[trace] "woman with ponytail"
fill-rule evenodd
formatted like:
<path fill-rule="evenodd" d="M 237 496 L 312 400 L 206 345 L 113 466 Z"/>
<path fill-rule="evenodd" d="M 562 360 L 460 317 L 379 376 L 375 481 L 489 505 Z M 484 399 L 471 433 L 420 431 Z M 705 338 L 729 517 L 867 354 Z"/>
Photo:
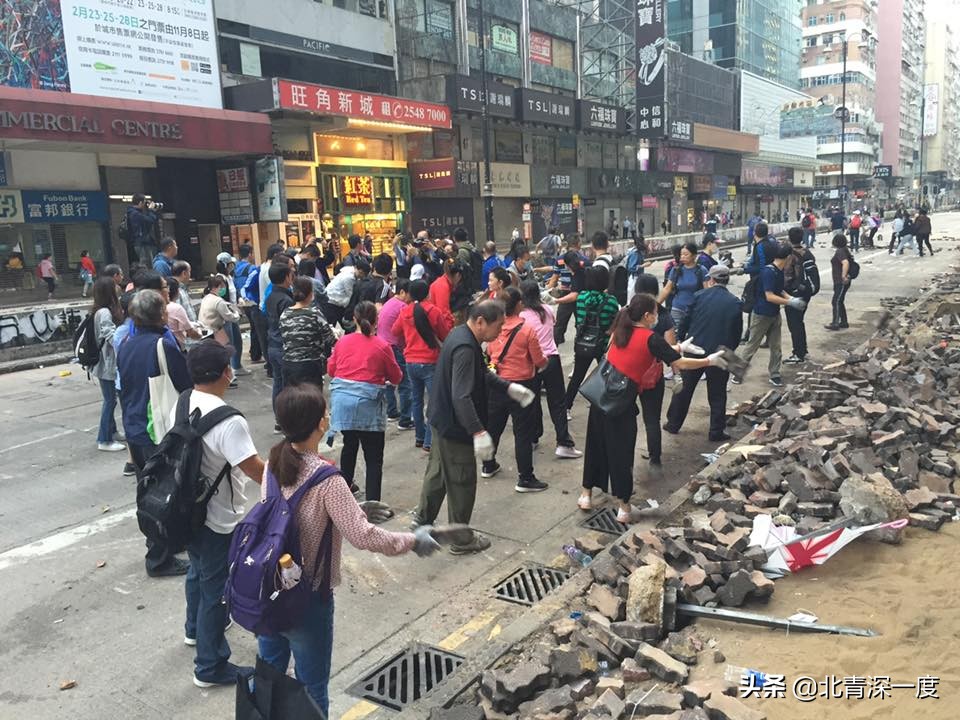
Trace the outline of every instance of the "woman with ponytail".
<path fill-rule="evenodd" d="M 258 636 L 259 656 L 285 674 L 292 653 L 295 662 L 297 678 L 320 707 L 325 717 L 329 717 L 328 687 L 333 646 L 334 590 L 341 582 L 341 556 L 344 537 L 357 549 L 393 556 L 413 551 L 423 558 L 440 548 L 431 536 L 429 526 L 422 526 L 413 533 L 388 532 L 371 524 L 368 518 L 382 511 L 382 505 L 367 502 L 361 507 L 351 493 L 345 477 L 335 473 L 306 490 L 296 509 L 296 518 L 303 561 L 301 583 L 308 583 L 312 591 L 311 600 L 300 625 L 276 636 Z M 285 438 L 271 449 L 261 495 L 264 499 L 271 487 L 279 486 L 279 492 L 288 500 L 320 470 L 330 463 L 318 454 L 318 447 L 327 431 L 326 405 L 322 391 L 312 383 L 286 387 L 276 398 L 276 418 Z M 316 564 L 321 547 L 329 548 L 329 553 Z"/>
<path fill-rule="evenodd" d="M 362 445 L 366 470 L 365 487 L 367 500 L 380 500 L 387 410 L 386 384 L 399 385 L 403 376 L 390 345 L 376 334 L 377 310 L 373 303 L 364 301 L 357 304 L 353 314 L 358 331 L 344 336 L 337 342 L 327 364 L 328 373 L 331 379 L 332 431 L 343 433 L 343 444 L 340 466 L 344 476 L 352 485 L 359 447 Z"/>
<path fill-rule="evenodd" d="M 429 452 L 432 440 L 430 426 L 424 420 L 425 400 L 431 390 L 436 363 L 439 357 L 441 344 L 452 328 L 452 318 L 427 299 L 429 291 L 428 285 L 422 279 L 410 282 L 409 291 L 411 302 L 401 310 L 392 328 L 393 333 L 404 340 L 404 357 L 411 386 L 411 411 L 414 423 L 416 446 Z"/>

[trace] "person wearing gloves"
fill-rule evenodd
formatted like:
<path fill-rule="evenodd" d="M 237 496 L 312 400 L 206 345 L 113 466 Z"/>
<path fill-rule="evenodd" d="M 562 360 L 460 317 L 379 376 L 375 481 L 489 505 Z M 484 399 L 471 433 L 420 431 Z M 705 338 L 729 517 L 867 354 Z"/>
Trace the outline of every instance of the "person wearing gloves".
<path fill-rule="evenodd" d="M 635 404 L 623 414 L 609 415 L 591 404 L 588 418 L 581 494 L 577 504 L 582 511 L 592 510 L 592 489 L 597 488 L 611 492 L 618 501 L 617 521 L 623 523 L 632 522 L 630 498 L 633 493 L 633 461 L 635 453 L 638 408 Z M 721 352 L 716 352 L 705 358 L 683 358 L 680 351 L 703 352 L 690 342 L 674 347 L 652 329 L 658 324 L 658 305 L 655 296 L 637 293 L 631 300 L 630 304 L 620 311 L 612 327 L 612 337 L 607 359 L 612 366 L 632 380 L 640 389 L 645 383 L 645 376 L 657 362 L 665 362 L 676 372 L 709 367 L 727 367 Z"/>
<path fill-rule="evenodd" d="M 772 262 L 761 269 L 756 289 L 756 297 L 749 329 L 749 340 L 741 356 L 744 362 L 748 365 L 766 336 L 769 347 L 769 384 L 780 388 L 783 384 L 781 376 L 782 353 L 781 348 L 781 318 L 780 309 L 785 306 L 800 310 L 806 307 L 807 303 L 802 297 L 792 297 L 785 292 L 785 278 L 783 270 L 793 251 L 790 243 L 778 243 L 772 248 Z M 732 377 L 731 382 L 738 384 L 743 381 Z"/>
<path fill-rule="evenodd" d="M 740 299 L 727 289 L 731 273 L 724 265 L 716 265 L 709 270 L 704 289 L 696 294 L 684 328 L 688 337 L 696 342 L 705 353 L 714 354 L 722 346 L 734 351 L 740 342 L 743 322 Z M 667 411 L 667 420 L 663 429 L 672 434 L 678 434 L 683 425 L 694 393 L 701 378 L 706 374 L 707 394 L 710 411 L 709 440 L 715 442 L 729 440 L 730 436 L 725 433 L 728 371 L 720 366 L 684 370 L 681 374 L 683 385 L 679 392 L 674 393 Z M 799 238 L 802 248 L 802 234 Z"/>
<path fill-rule="evenodd" d="M 534 393 L 522 385 L 506 381 L 488 370 L 480 344 L 496 340 L 506 319 L 503 305 L 495 301 L 482 301 L 469 307 L 466 323 L 454 328 L 443 343 L 436 367 L 430 395 L 428 418 L 432 430 L 433 444 L 424 478 L 419 506 L 415 512 L 415 525 L 433 524 L 446 497 L 450 523 L 470 524 L 477 488 L 477 461 L 486 462 L 493 458 L 496 445 L 487 429 L 488 415 L 487 399 L 489 390 L 504 393 L 513 401 L 526 408 L 535 400 Z M 452 554 L 464 554 L 483 551 L 490 547 L 489 539 L 475 531 L 473 538 L 468 544 L 450 546 Z"/>
<path fill-rule="evenodd" d="M 421 526 L 411 533 L 387 532 L 370 522 L 386 520 L 382 504 L 373 502 L 358 504 L 342 475 L 332 475 L 306 492 L 296 509 L 299 544 L 303 557 L 301 583 L 309 583 L 312 590 L 311 602 L 300 624 L 288 631 L 272 636 L 258 636 L 259 656 L 282 673 L 286 673 L 292 655 L 294 659 L 296 677 L 327 717 L 329 713 L 328 688 L 333 648 L 334 590 L 341 582 L 341 557 L 344 538 L 358 549 L 394 556 L 412 551 L 425 558 L 440 548 L 431 535 L 431 526 Z M 323 392 L 315 385 L 308 383 L 285 388 L 277 397 L 276 416 L 285 437 L 271 449 L 261 493 L 265 499 L 270 475 L 274 476 L 283 496 L 289 499 L 320 468 L 330 463 L 318 454 L 318 447 L 329 429 Z M 321 550 L 327 550 L 315 575 L 313 571 Z"/>

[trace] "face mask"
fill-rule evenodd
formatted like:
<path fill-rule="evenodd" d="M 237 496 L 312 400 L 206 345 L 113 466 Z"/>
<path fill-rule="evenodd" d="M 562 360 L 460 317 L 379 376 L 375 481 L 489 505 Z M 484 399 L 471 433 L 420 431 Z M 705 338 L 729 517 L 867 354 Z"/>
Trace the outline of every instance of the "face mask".
<path fill-rule="evenodd" d="M 218 295 L 222 298 L 226 298 L 228 293 L 228 292 L 226 288 L 222 288 L 218 291 Z"/>

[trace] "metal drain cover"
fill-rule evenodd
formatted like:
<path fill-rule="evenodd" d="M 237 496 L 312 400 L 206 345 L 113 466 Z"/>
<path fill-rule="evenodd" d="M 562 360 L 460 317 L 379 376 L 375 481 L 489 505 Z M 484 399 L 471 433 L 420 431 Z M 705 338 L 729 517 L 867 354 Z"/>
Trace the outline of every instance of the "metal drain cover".
<path fill-rule="evenodd" d="M 620 535 L 628 529 L 628 525 L 618 522 L 616 518 L 616 510 L 610 507 L 604 507 L 594 512 L 586 519 L 578 524 L 582 527 L 606 533 Z"/>
<path fill-rule="evenodd" d="M 410 647 L 377 666 L 347 689 L 348 693 L 390 709 L 398 711 L 424 697 L 463 664 L 464 658 L 435 647 L 414 642 Z"/>
<path fill-rule="evenodd" d="M 499 599 L 525 605 L 532 605 L 557 589 L 570 576 L 564 571 L 536 564 L 526 564 L 495 586 L 494 593 Z"/>

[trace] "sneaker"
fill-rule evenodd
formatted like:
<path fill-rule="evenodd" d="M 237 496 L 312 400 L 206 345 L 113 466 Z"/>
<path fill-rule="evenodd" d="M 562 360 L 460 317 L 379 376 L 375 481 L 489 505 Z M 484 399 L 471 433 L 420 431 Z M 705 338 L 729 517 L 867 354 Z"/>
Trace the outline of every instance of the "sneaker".
<path fill-rule="evenodd" d="M 782 378 L 778 377 L 769 377 L 769 385 L 776 387 L 783 387 L 784 385 Z"/>
<path fill-rule="evenodd" d="M 515 487 L 515 491 L 519 493 L 531 493 L 540 492 L 545 490 L 550 486 L 547 484 L 535 478 L 525 481 L 518 481 Z"/>
<path fill-rule="evenodd" d="M 582 458 L 583 452 L 572 446 L 561 446 L 556 447 L 555 456 L 559 458 L 569 459 Z"/>
<path fill-rule="evenodd" d="M 279 424 L 275 424 L 274 429 L 274 434 L 283 434 L 283 431 Z"/>
<path fill-rule="evenodd" d="M 387 419 L 391 421 L 397 421 L 401 418 L 399 412 L 395 412 L 395 413 L 387 415 Z"/>
<path fill-rule="evenodd" d="M 429 454 L 431 450 L 431 446 L 423 444 L 422 448 L 423 452 L 428 455 L 430 455 Z"/>
<path fill-rule="evenodd" d="M 711 442 L 721 442 L 728 441 L 732 439 L 730 435 L 724 432 L 725 433 L 713 434 L 708 435 Z"/>
<path fill-rule="evenodd" d="M 631 513 L 635 509 L 631 505 L 631 512 L 626 512 L 623 509 L 618 507 L 617 516 L 617 522 L 621 524 L 630 524 L 634 521 L 631 518 Z"/>
<path fill-rule="evenodd" d="M 730 382 L 735 385 L 741 385 L 743 381 L 741 379 L 731 375 Z"/>
<path fill-rule="evenodd" d="M 247 376 L 251 375 L 251 371 L 244 367 L 241 367 L 234 370 L 234 376 Z"/>
<path fill-rule="evenodd" d="M 491 478 L 498 474 L 502 468 L 500 464 L 494 460 L 489 463 L 484 463 L 484 464 L 481 470 L 481 478 Z"/>
<path fill-rule="evenodd" d="M 676 435 L 679 434 L 679 429 L 674 428 L 667 423 L 665 423 L 662 427 L 663 430 L 670 434 Z"/>
<path fill-rule="evenodd" d="M 133 463 L 128 461 L 125 464 L 123 468 L 122 475 L 128 477 L 135 476 L 137 473 L 137 467 Z"/>
<path fill-rule="evenodd" d="M 235 378 L 229 383 L 228 388 L 231 389 L 237 389 L 239 386 L 237 381 Z"/>
<path fill-rule="evenodd" d="M 839 325 L 829 324 L 824 326 L 824 328 L 831 331 L 835 331 L 840 329 Z"/>
<path fill-rule="evenodd" d="M 572 409 L 567 409 L 566 412 L 566 418 L 568 422 L 573 420 Z"/>
<path fill-rule="evenodd" d="M 193 647 L 197 646 L 197 641 L 195 637 L 191 637 L 186 634 L 183 639 L 183 643 L 188 646 Z M 233 618 L 228 615 L 227 622 L 224 628 L 224 632 L 228 631 L 232 627 L 234 623 Z"/>
<path fill-rule="evenodd" d="M 783 362 L 787 364 L 799 364 L 804 362 L 804 359 L 794 354 L 790 354 L 792 355 L 786 358 Z"/>
<path fill-rule="evenodd" d="M 116 442 L 125 442 L 126 439 L 124 433 L 118 431 L 113 434 L 113 438 L 112 439 Z"/>
<path fill-rule="evenodd" d="M 397 424 L 398 430 L 403 431 L 415 429 L 415 424 L 413 420 L 408 418 L 401 418 Z"/>
<path fill-rule="evenodd" d="M 126 450 L 126 446 L 122 443 L 114 441 L 108 442 L 98 442 L 97 447 L 98 451 L 111 452 L 118 452 Z"/>
<path fill-rule="evenodd" d="M 152 578 L 169 577 L 185 575 L 189 569 L 190 562 L 174 557 L 170 562 L 160 568 L 153 570 L 147 570 L 147 575 Z"/>
<path fill-rule="evenodd" d="M 238 675 L 252 673 L 255 668 L 239 666 L 229 662 L 225 662 L 212 673 L 201 676 L 194 674 L 193 681 L 194 685 L 200 688 L 209 688 L 217 686 L 236 686 Z"/>
<path fill-rule="evenodd" d="M 486 536 L 474 531 L 474 536 L 472 541 L 464 545 L 451 545 L 449 550 L 452 555 L 461 555 L 481 552 L 488 549 L 491 545 L 490 541 Z"/>

